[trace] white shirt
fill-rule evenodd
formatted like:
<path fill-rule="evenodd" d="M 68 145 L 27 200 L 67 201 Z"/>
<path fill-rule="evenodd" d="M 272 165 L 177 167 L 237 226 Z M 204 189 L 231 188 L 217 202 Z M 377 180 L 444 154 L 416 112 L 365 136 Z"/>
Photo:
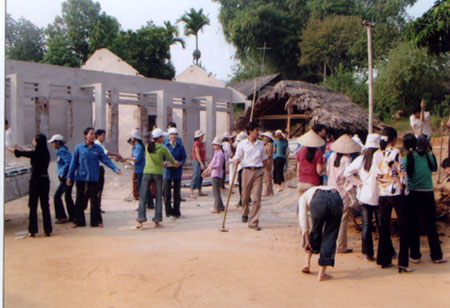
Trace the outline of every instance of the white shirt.
<path fill-rule="evenodd" d="M 430 139 L 432 132 L 430 121 L 430 112 L 424 112 L 424 119 L 423 123 L 419 118 L 417 118 L 413 115 L 410 116 L 410 124 L 417 138 L 420 134 L 420 132 L 423 134 L 427 135 L 428 139 L 429 137 Z"/>
<path fill-rule="evenodd" d="M 11 147 L 13 146 L 11 134 L 11 130 L 9 127 L 5 132 L 5 140 L 4 142 L 5 146 Z"/>
<path fill-rule="evenodd" d="M 298 220 L 299 218 L 299 224 L 301 231 L 304 237 L 305 232 L 312 230 L 311 229 L 312 224 L 311 219 L 309 214 L 308 216 L 310 205 L 310 203 L 313 197 L 316 190 L 334 190 L 335 188 L 327 186 L 317 186 L 310 188 L 304 193 L 302 195 L 299 199 L 298 203 L 299 215 Z"/>
<path fill-rule="evenodd" d="M 231 148 L 231 146 L 229 142 L 223 142 L 222 144 L 222 148 L 224 152 L 225 160 L 226 162 L 231 158 L 233 154 Z"/>
<path fill-rule="evenodd" d="M 252 167 L 263 167 L 263 163 L 267 158 L 264 150 L 264 146 L 263 141 L 257 140 L 253 143 L 250 142 L 248 138 L 238 144 L 236 152 L 235 157 L 240 160 L 241 168 Z"/>
<path fill-rule="evenodd" d="M 108 152 L 106 148 L 104 146 L 99 140 L 95 140 L 94 143 L 100 146 L 101 146 L 107 156 Z"/>
<path fill-rule="evenodd" d="M 360 202 L 368 205 L 377 206 L 379 197 L 378 189 L 378 184 L 376 179 L 377 175 L 377 169 L 374 163 L 374 156 L 372 162 L 372 166 L 368 172 L 364 168 L 364 155 L 359 155 L 345 170 L 343 176 L 356 185 L 357 185 L 357 198 Z"/>
<path fill-rule="evenodd" d="M 341 159 L 339 167 L 335 167 L 334 164 L 337 157 L 337 153 L 332 153 L 327 162 L 327 166 L 328 186 L 335 188 L 339 193 L 342 199 L 345 195 L 345 194 L 353 188 L 353 184 L 347 180 L 344 176 L 344 172 L 346 168 L 350 165 L 351 159 L 348 155 L 344 155 Z"/>
<path fill-rule="evenodd" d="M 375 166 L 377 169 L 377 178 L 379 190 L 379 196 L 397 196 L 402 194 L 404 188 L 406 188 L 406 174 L 401 153 L 398 149 L 391 146 L 389 146 L 383 151 L 379 150 L 375 153 L 373 158 Z"/>

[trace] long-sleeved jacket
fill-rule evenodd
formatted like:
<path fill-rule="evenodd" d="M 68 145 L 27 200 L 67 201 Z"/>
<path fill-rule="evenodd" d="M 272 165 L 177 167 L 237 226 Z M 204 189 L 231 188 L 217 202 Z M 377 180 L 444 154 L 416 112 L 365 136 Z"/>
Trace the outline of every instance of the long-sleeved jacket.
<path fill-rule="evenodd" d="M 164 145 L 169 151 L 172 155 L 174 159 L 181 163 L 180 167 L 177 168 L 173 167 L 165 168 L 163 177 L 166 179 L 177 180 L 181 180 L 182 176 L 182 168 L 185 163 L 186 159 L 186 154 L 185 149 L 180 139 L 177 138 L 177 140 L 175 144 L 175 146 L 172 146 L 169 140 L 165 141 Z"/>
<path fill-rule="evenodd" d="M 70 166 L 68 175 L 67 177 L 74 181 L 98 182 L 99 172 L 99 162 L 102 162 L 111 169 L 116 172 L 119 170 L 109 158 L 105 153 L 102 147 L 96 144 L 89 146 L 85 143 L 80 143 L 82 144 L 77 145 L 74 151 Z"/>
<path fill-rule="evenodd" d="M 57 174 L 58 178 L 62 179 L 66 179 L 69 169 L 72 157 L 72 156 L 68 149 L 64 144 L 63 146 L 62 146 L 56 151 L 57 161 Z"/>

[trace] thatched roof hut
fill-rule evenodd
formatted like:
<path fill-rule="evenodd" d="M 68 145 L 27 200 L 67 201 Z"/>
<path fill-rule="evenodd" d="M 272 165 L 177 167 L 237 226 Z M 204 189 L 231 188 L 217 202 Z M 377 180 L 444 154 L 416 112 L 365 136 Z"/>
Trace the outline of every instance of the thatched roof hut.
<path fill-rule="evenodd" d="M 253 120 L 259 120 L 265 128 L 270 130 L 288 127 L 291 136 L 300 134 L 304 131 L 307 122 L 311 120 L 314 124 L 318 123 L 323 124 L 337 134 L 345 132 L 354 134 L 357 133 L 364 136 L 367 134 L 368 118 L 367 112 L 355 103 L 352 102 L 348 97 L 328 88 L 300 81 L 280 81 L 269 91 L 260 96 L 256 102 L 254 107 Z M 250 121 L 251 107 L 235 121 L 235 128 L 239 130 L 244 129 L 246 124 Z M 297 131 L 290 131 L 290 125 L 297 123 Z"/>

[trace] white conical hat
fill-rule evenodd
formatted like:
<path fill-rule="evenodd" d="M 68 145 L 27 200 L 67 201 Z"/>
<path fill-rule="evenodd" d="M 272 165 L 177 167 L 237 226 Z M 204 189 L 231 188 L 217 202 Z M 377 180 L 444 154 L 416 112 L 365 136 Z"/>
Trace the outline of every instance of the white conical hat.
<path fill-rule="evenodd" d="M 349 136 L 345 134 L 340 137 L 333 143 L 331 145 L 331 150 L 337 153 L 348 154 L 358 152 L 360 152 L 362 147 Z"/>
<path fill-rule="evenodd" d="M 301 144 L 299 145 L 309 147 L 316 148 L 321 147 L 325 145 L 325 141 L 316 133 L 312 130 L 311 130 L 306 133 L 298 138 L 297 141 Z"/>
<path fill-rule="evenodd" d="M 217 136 L 217 137 L 214 138 L 212 143 L 213 145 L 217 145 L 222 146 L 222 137 Z"/>

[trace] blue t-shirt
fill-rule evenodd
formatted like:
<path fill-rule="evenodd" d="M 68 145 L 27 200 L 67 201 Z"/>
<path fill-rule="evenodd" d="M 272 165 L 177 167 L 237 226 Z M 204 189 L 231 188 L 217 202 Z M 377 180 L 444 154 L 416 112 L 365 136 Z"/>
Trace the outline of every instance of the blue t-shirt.
<path fill-rule="evenodd" d="M 274 142 L 275 151 L 274 152 L 274 159 L 279 157 L 284 158 L 286 158 L 286 154 L 288 145 L 287 144 L 284 140 L 280 139 L 280 140 L 275 139 Z"/>
<path fill-rule="evenodd" d="M 132 157 L 135 158 L 134 167 L 134 172 L 137 174 L 142 174 L 144 170 L 145 166 L 145 149 L 143 145 L 139 143 L 137 143 L 133 145 L 132 150 Z"/>

